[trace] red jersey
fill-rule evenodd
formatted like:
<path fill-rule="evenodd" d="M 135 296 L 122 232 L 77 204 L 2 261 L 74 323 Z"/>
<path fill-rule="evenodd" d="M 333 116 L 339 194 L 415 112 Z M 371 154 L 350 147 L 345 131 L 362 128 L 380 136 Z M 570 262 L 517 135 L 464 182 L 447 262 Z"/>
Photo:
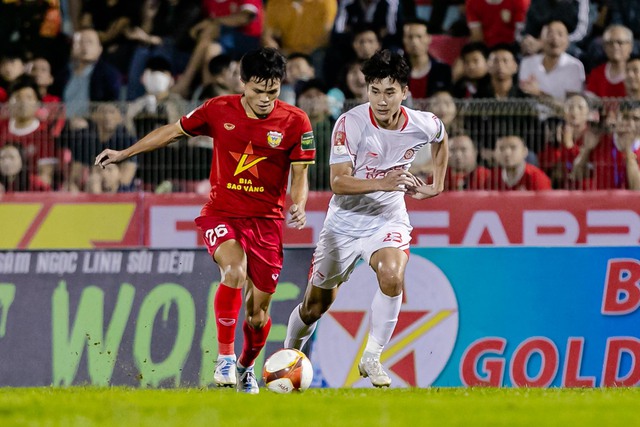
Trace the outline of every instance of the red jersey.
<path fill-rule="evenodd" d="M 56 163 L 58 159 L 53 136 L 49 129 L 49 125 L 36 119 L 33 121 L 33 125 L 23 129 L 16 129 L 13 120 L 4 120 L 0 121 L 0 146 L 8 144 L 14 144 L 22 147 L 29 166 L 31 171 L 35 171 L 39 162 L 48 162 Z"/>
<path fill-rule="evenodd" d="M 586 86 L 585 90 L 594 94 L 600 97 L 626 97 L 626 90 L 624 84 L 624 78 L 621 78 L 619 81 L 615 82 L 610 81 L 607 75 L 608 63 L 605 63 L 593 69 L 586 78 Z"/>
<path fill-rule="evenodd" d="M 451 191 L 468 190 L 489 190 L 491 171 L 483 166 L 479 166 L 470 173 L 456 172 L 448 168 L 445 183 L 445 190 Z"/>
<path fill-rule="evenodd" d="M 551 182 L 548 176 L 541 170 L 533 165 L 526 163 L 526 164 L 523 174 L 517 183 L 510 185 L 505 181 L 503 171 L 500 167 L 493 170 L 492 185 L 492 189 L 501 191 L 526 190 L 532 191 L 539 190 L 551 190 Z"/>
<path fill-rule="evenodd" d="M 202 6 L 206 14 L 211 17 L 223 17 L 246 10 L 248 10 L 255 14 L 255 18 L 248 24 L 242 27 L 237 28 L 239 32 L 248 36 L 261 37 L 263 26 L 263 4 L 261 0 L 202 0 Z"/>
<path fill-rule="evenodd" d="M 241 103 L 241 95 L 229 95 L 211 99 L 181 119 L 180 124 L 185 133 L 192 136 L 205 135 L 213 138 L 213 154 L 210 177 L 211 188 L 209 201 L 202 209 L 202 216 L 284 218 L 283 212 L 289 173 L 291 163 L 314 163 L 315 147 L 312 129 L 309 119 L 301 109 L 276 100 L 273 111 L 264 119 L 254 119 L 248 117 Z"/>
<path fill-rule="evenodd" d="M 582 180 L 580 188 L 587 190 L 620 189 L 625 189 L 628 185 L 627 181 L 626 162 L 624 154 L 619 151 L 614 141 L 614 135 L 610 134 L 606 134 L 602 136 L 600 141 L 590 154 L 589 160 L 590 166 L 589 168 L 590 176 Z M 633 151 L 640 160 L 640 146 Z"/>
<path fill-rule="evenodd" d="M 465 5 L 467 21 L 470 27 L 476 25 L 481 25 L 485 44 L 490 47 L 502 43 L 512 44 L 515 40 L 515 33 L 517 23 L 523 25 L 530 2 L 530 0 L 467 0 Z"/>

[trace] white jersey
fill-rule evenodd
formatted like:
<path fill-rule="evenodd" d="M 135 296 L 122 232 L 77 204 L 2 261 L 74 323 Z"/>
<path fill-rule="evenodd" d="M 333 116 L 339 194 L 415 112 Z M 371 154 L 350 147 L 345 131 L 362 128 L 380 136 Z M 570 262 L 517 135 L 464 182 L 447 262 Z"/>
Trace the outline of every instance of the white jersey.
<path fill-rule="evenodd" d="M 332 147 L 330 157 L 330 164 L 351 162 L 353 166 L 353 176 L 362 179 L 381 179 L 389 172 L 397 169 L 408 170 L 419 149 L 429 143 L 440 143 L 445 135 L 443 123 L 432 113 L 401 107 L 401 112 L 405 117 L 405 123 L 400 130 L 389 130 L 378 127 L 368 103 L 356 107 L 341 115 L 336 124 L 332 136 Z M 389 221 L 403 223 L 410 228 L 403 192 L 384 192 L 380 191 L 361 195 L 332 195 L 324 227 L 336 233 L 357 236 L 370 236 Z"/>

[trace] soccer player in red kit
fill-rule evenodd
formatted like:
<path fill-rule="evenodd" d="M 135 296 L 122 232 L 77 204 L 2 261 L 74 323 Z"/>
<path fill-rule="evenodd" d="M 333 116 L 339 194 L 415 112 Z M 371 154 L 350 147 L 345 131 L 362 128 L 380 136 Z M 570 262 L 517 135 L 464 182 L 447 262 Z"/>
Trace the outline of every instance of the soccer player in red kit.
<path fill-rule="evenodd" d="M 241 61 L 241 75 L 244 85 L 244 94 L 217 97 L 209 100 L 176 123 L 158 128 L 127 149 L 121 151 L 105 150 L 96 157 L 96 164 L 104 166 L 122 161 L 132 156 L 160 148 L 185 135 L 207 135 L 213 138 L 213 157 L 210 177 L 211 187 L 210 196 L 196 221 L 210 254 L 221 270 L 222 282 L 216 293 L 214 303 L 219 345 L 219 353 L 214 378 L 218 386 L 237 386 L 238 391 L 255 394 L 259 391 L 253 367 L 254 361 L 265 344 L 271 325 L 268 308 L 278 280 L 283 261 L 282 240 L 283 213 L 289 172 L 291 168 L 291 190 L 290 225 L 301 228 L 306 224 L 305 205 L 308 194 L 307 167 L 314 162 L 315 147 L 311 125 L 308 118 L 302 110 L 277 100 L 285 71 L 285 59 L 276 49 L 260 48 L 244 55 Z M 242 288 L 245 292 L 244 346 L 237 362 L 234 350 L 235 329 L 242 300 Z"/>

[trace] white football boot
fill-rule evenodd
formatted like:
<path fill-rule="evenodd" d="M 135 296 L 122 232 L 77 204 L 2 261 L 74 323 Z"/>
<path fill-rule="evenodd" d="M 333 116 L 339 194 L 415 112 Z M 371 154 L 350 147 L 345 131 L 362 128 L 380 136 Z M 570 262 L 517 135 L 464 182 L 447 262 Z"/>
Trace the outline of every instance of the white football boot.
<path fill-rule="evenodd" d="M 214 376 L 214 380 L 215 384 L 219 387 L 235 387 L 237 382 L 236 369 L 236 361 L 235 357 L 228 356 L 218 358 L 215 368 Z"/>
<path fill-rule="evenodd" d="M 237 368 L 237 373 L 238 379 L 236 387 L 237 392 L 252 394 L 259 394 L 259 388 L 257 380 L 255 375 L 253 366 L 247 368 L 241 367 L 238 363 Z"/>
<path fill-rule="evenodd" d="M 360 374 L 363 378 L 369 378 L 372 384 L 376 387 L 388 387 L 391 383 L 391 379 L 388 374 L 384 371 L 379 359 L 371 358 L 367 357 L 360 360 L 358 367 Z"/>

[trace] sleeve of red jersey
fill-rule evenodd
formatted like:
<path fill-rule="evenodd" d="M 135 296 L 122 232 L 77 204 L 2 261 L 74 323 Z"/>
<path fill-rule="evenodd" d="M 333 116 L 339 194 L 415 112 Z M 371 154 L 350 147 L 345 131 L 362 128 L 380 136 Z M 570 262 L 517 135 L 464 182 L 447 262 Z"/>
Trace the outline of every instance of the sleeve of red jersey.
<path fill-rule="evenodd" d="M 299 127 L 295 134 L 299 136 L 299 140 L 292 150 L 289 157 L 290 161 L 293 163 L 314 164 L 316 151 L 315 140 L 311 124 L 306 114 L 300 114 L 301 120 L 299 120 Z"/>
<path fill-rule="evenodd" d="M 467 24 L 470 26 L 476 26 L 481 24 L 479 17 L 476 11 L 476 2 L 472 0 L 468 0 L 465 5 Z"/>
<path fill-rule="evenodd" d="M 204 135 L 213 137 L 212 132 L 212 127 L 209 122 L 209 114 L 208 113 L 212 107 L 211 105 L 213 98 L 198 107 L 180 119 L 179 123 L 183 132 L 189 136 L 193 136 Z"/>
<path fill-rule="evenodd" d="M 259 11 L 262 7 L 262 3 L 261 0 L 243 0 L 240 5 L 240 9 L 241 11 L 246 10 L 252 12 L 254 15 L 258 15 Z"/>
<path fill-rule="evenodd" d="M 527 12 L 529 8 L 530 2 L 530 0 L 520 0 L 516 2 L 516 6 L 514 16 L 514 22 L 517 23 L 522 23 L 525 21 Z"/>

